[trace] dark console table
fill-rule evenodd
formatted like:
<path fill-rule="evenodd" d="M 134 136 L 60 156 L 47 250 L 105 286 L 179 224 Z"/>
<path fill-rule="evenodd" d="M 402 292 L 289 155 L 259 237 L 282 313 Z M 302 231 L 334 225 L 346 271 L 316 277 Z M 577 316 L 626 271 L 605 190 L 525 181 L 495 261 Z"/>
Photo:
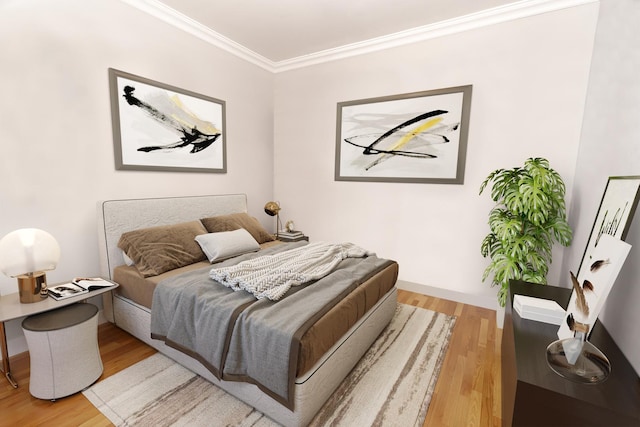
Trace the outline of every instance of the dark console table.
<path fill-rule="evenodd" d="M 546 363 L 546 347 L 557 338 L 557 325 L 523 319 L 512 309 L 513 295 L 518 294 L 554 300 L 566 309 L 572 290 L 546 285 L 547 286 L 512 280 L 507 300 L 502 341 L 502 419 L 505 426 L 640 426 L 640 379 L 601 323 L 597 321 L 589 340 L 606 355 L 612 366 L 612 374 L 601 384 L 579 384 L 563 378 L 552 371 Z"/>

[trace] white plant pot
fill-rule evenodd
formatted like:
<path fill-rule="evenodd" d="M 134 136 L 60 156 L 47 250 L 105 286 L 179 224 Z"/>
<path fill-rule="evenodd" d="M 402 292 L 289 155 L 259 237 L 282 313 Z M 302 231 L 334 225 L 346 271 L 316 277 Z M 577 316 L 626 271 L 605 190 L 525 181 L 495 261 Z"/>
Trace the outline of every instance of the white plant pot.
<path fill-rule="evenodd" d="M 503 329 L 505 314 L 505 307 L 500 306 L 499 302 L 497 305 L 496 312 L 496 325 L 498 329 Z"/>

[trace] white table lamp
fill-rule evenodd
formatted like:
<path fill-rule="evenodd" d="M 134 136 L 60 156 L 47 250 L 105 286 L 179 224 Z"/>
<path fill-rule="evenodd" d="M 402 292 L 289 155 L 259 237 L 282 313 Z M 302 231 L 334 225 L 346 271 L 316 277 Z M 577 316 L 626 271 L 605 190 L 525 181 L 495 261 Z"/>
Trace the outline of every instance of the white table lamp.
<path fill-rule="evenodd" d="M 39 229 L 31 228 L 15 230 L 3 237 L 0 241 L 0 269 L 5 275 L 18 279 L 19 294 L 21 303 L 33 303 L 47 298 L 46 271 L 55 269 L 60 257 L 60 248 L 55 238 L 47 232 Z"/>

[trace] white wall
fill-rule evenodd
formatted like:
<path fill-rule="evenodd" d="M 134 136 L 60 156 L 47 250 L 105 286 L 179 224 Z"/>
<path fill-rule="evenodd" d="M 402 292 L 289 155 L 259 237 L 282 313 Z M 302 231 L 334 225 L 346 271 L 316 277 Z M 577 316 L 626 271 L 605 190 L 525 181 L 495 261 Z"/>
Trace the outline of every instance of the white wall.
<path fill-rule="evenodd" d="M 268 226 L 272 221 L 261 213 L 264 201 L 275 198 L 283 204 L 283 220 L 292 219 L 315 240 L 351 240 L 400 262 L 402 283 L 465 302 L 494 307 L 496 290 L 479 281 L 487 262 L 479 254 L 480 241 L 487 231 L 486 218 L 492 203 L 487 196 L 477 196 L 480 181 L 494 168 L 518 166 L 528 156 L 546 156 L 567 181 L 570 197 L 573 191 L 584 102 L 598 10 L 597 4 L 590 4 L 356 57 L 273 75 L 120 2 L 112 0 L 61 0 L 54 2 L 23 0 L 3 2 L 0 8 L 0 91 L 0 143 L 3 149 L 0 158 L 0 235 L 30 225 L 51 231 L 62 245 L 62 259 L 58 268 L 48 275 L 50 282 L 62 281 L 76 275 L 95 275 L 99 272 L 95 212 L 96 201 L 109 198 L 169 196 L 191 194 L 248 193 L 250 211 Z M 465 186 L 334 182 L 336 102 L 425 90 L 463 84 L 474 85 Z M 111 67 L 227 101 L 227 175 L 120 171 L 114 169 L 107 69 Z M 17 321 L 9 325 L 11 355 L 24 350 Z M 557 250 L 549 281 L 554 283 L 560 280 L 563 251 Z M 15 281 L 0 275 L 0 293 L 15 292 Z"/>
<path fill-rule="evenodd" d="M 263 203 L 273 198 L 273 75 L 119 1 L 109 0 L 59 0 L 55 1 L 21 0 L 1 2 L 0 11 L 0 147 L 0 236 L 21 227 L 40 227 L 53 234 L 60 244 L 62 256 L 57 269 L 47 274 L 49 283 L 61 282 L 76 276 L 99 274 L 97 239 L 96 204 L 99 199 L 234 193 L 247 193 L 250 212 L 269 225 L 273 221 L 262 212 Z M 108 67 L 114 68 L 226 101 L 228 174 L 115 171 L 108 79 Z M 8 325 L 11 355 L 25 350 L 18 321 Z M 17 292 L 16 281 L 0 274 L 0 293 Z"/>
<path fill-rule="evenodd" d="M 563 267 L 564 272 L 578 270 L 598 209 L 609 176 L 640 176 L 640 79 L 637 74 L 640 69 L 640 38 L 637 33 L 640 20 L 640 2 L 633 0 L 618 0 L 601 2 L 588 90 L 588 94 L 576 171 L 571 210 L 571 222 L 575 224 L 574 243 L 567 253 Z M 640 345 L 637 326 L 640 322 L 640 288 L 638 281 L 640 274 L 640 215 L 637 210 L 625 242 L 632 244 L 632 249 L 599 317 L 635 368 L 636 372 L 640 373 Z"/>
<path fill-rule="evenodd" d="M 528 156 L 545 156 L 566 181 L 570 203 L 598 6 L 594 3 L 438 38 L 406 46 L 277 74 L 275 84 L 275 196 L 281 203 L 283 220 L 291 219 L 314 240 L 341 240 L 352 241 L 400 262 L 400 278 L 416 290 L 446 290 L 451 298 L 495 308 L 496 290 L 480 280 L 488 261 L 480 256 L 480 242 L 488 231 L 487 215 L 492 205 L 489 195 L 477 196 L 480 183 L 494 168 L 519 166 Z M 334 167 L 337 102 L 473 84 L 465 185 L 453 185 L 343 182 L 334 182 Z M 548 281 L 558 282 L 562 251 L 557 250 Z"/>

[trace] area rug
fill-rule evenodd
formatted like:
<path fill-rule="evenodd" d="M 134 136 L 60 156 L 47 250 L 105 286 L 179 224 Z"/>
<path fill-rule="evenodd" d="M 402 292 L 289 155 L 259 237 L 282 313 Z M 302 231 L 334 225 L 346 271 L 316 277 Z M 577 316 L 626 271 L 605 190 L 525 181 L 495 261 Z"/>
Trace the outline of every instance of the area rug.
<path fill-rule="evenodd" d="M 311 426 L 362 426 L 383 425 L 422 426 L 455 322 L 455 317 L 399 303 L 393 320 L 314 418 Z M 117 426 L 255 426 L 270 427 L 279 425 L 264 415 L 163 355 L 156 353 L 148 358 L 94 385 L 83 392 L 90 402 Z"/>

